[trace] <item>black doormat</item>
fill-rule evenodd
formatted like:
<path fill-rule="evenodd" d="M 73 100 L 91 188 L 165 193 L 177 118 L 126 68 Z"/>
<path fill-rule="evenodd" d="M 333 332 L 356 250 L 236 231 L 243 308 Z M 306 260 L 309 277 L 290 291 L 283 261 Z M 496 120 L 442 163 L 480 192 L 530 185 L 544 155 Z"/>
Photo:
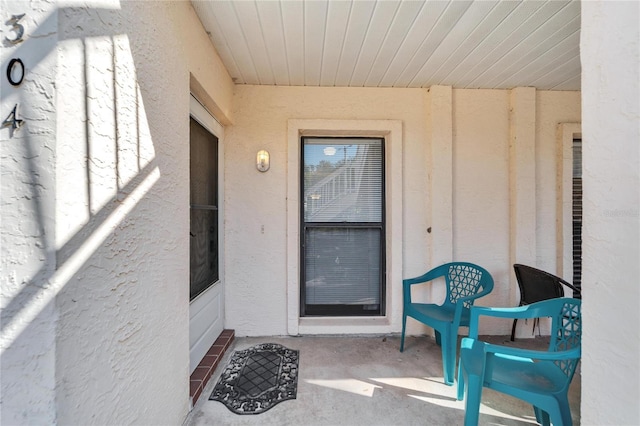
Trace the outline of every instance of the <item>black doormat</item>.
<path fill-rule="evenodd" d="M 257 414 L 267 411 L 275 405 L 283 401 L 296 398 L 297 388 L 298 366 L 299 351 L 289 349 L 278 344 L 265 343 L 240 351 L 234 352 L 227 366 L 223 372 L 209 399 L 222 402 L 228 409 L 237 414 Z"/>

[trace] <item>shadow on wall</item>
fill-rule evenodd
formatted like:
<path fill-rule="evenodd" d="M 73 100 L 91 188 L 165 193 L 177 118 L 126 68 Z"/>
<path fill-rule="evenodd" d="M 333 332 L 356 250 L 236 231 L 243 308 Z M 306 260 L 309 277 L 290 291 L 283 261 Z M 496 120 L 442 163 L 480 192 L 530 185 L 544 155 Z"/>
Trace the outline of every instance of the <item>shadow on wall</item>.
<path fill-rule="evenodd" d="M 79 81 L 72 100 L 68 95 L 58 103 L 62 110 L 59 114 L 68 113 L 68 101 L 80 101 L 73 116 L 73 134 L 67 129 L 57 130 L 69 139 L 55 141 L 56 156 L 57 178 L 62 179 L 67 186 L 56 194 L 55 204 L 43 202 L 44 190 L 52 188 L 52 183 L 43 180 L 41 146 L 43 140 L 30 132 L 30 117 L 23 116 L 24 126 L 12 134 L 23 147 L 23 174 L 30 180 L 24 183 L 24 198 L 30 201 L 38 228 L 34 235 L 39 241 L 38 245 L 45 253 L 46 263 L 2 311 L 2 333 L 15 326 L 14 320 L 24 321 L 22 314 L 45 301 L 35 301 L 53 290 L 57 293 L 68 279 L 78 270 L 97 248 L 159 179 L 159 170 L 155 158 L 154 150 L 133 58 L 129 58 L 130 64 L 116 64 L 116 49 L 122 36 L 115 34 L 105 34 L 101 36 L 74 38 L 76 50 L 65 46 L 60 59 L 81 62 L 83 81 Z M 39 60 L 56 53 L 32 47 L 37 40 L 26 40 L 1 64 L 4 70 L 11 58 L 30 56 L 27 51 L 40 51 Z M 55 231 L 60 234 L 60 221 L 64 221 L 66 226 L 76 228 L 75 233 L 69 237 L 57 235 L 54 242 L 51 234 L 53 230 L 45 228 L 53 224 L 51 219 L 57 221 Z M 118 87 L 116 74 L 133 71 L 130 77 L 135 87 Z M 30 99 L 21 91 L 17 104 L 28 106 Z M 103 58 L 108 51 L 111 64 L 103 68 L 104 63 L 90 61 Z M 29 70 L 37 67 L 38 63 L 27 63 L 24 82 L 29 80 Z M 97 87 L 96 75 L 104 79 L 108 86 Z M 62 204 L 67 217 L 56 217 Z M 110 10 L 92 10 L 97 15 L 114 12 Z M 118 112 L 124 109 L 129 115 L 118 118 Z M 55 140 L 53 135 L 45 142 L 51 144 Z M 105 109 L 96 104 L 109 102 Z M 113 115 L 105 120 L 104 111 Z M 74 156 L 71 161 L 60 154 Z M 67 178 L 61 164 L 72 177 Z M 61 39 L 60 44 L 66 44 L 70 39 Z M 67 241 L 56 249 L 62 238 Z M 79 173 L 82 180 L 73 180 Z M 48 21 L 41 26 L 51 26 Z M 93 90 L 105 93 L 89 93 Z M 47 20 L 55 19 L 51 14 Z M 67 63 L 60 68 L 70 67 Z M 61 186 L 55 181 L 56 189 Z M 53 294 L 46 299 L 52 300 Z M 77 11 L 86 14 L 86 10 Z"/>
<path fill-rule="evenodd" d="M 174 192 L 165 196 L 163 190 L 176 184 L 158 186 L 161 174 L 156 151 L 159 139 L 188 140 L 188 121 L 179 116 L 173 116 L 175 136 L 165 134 L 171 124 L 156 114 L 146 112 L 143 100 L 174 105 L 175 99 L 162 99 L 153 85 L 149 86 L 139 74 L 148 75 L 155 67 L 146 64 L 150 49 L 160 49 L 161 43 L 130 39 L 126 26 L 134 25 L 125 18 L 137 12 L 124 2 L 121 9 L 60 8 L 37 24 L 38 28 L 25 27 L 25 41 L 14 46 L 1 65 L 5 70 L 11 58 L 24 58 L 25 78 L 21 87 L 13 88 L 3 79 L 2 90 L 7 103 L 24 105 L 23 125 L 5 144 L 13 144 L 2 151 L 14 160 L 8 171 L 3 163 L 5 185 L 11 185 L 10 194 L 3 193 L 3 256 L 13 260 L 4 260 L 3 289 L 1 323 L 3 374 L 5 380 L 11 381 L 19 357 L 23 365 L 43 354 L 34 349 L 34 325 L 55 321 L 51 308 L 55 304 L 66 319 L 68 345 L 82 346 L 83 333 L 91 330 L 91 324 L 69 325 L 74 321 L 91 320 L 96 334 L 109 330 L 99 347 L 86 348 L 84 355 L 99 357 L 102 351 L 119 352 L 113 347 L 135 335 L 149 319 L 148 312 L 158 308 L 147 280 L 162 277 L 162 270 L 151 255 L 164 244 L 187 248 L 177 253 L 188 253 L 188 241 L 178 239 L 175 212 L 181 205 Z M 188 177 L 188 152 L 174 160 L 179 174 L 175 179 Z M 135 313 L 122 319 L 112 304 L 131 303 L 126 309 Z M 165 242 L 157 229 L 172 223 L 177 232 L 169 233 Z M 46 71 L 44 63 L 57 55 L 57 69 Z M 45 43 L 34 34 L 40 32 L 51 38 L 52 29 L 57 29 L 57 36 Z M 36 112 L 45 110 L 56 120 L 42 120 Z M 144 271 L 160 270 L 155 276 L 143 277 Z M 50 338 L 54 346 L 60 330 L 59 326 Z M 188 213 L 185 205 L 184 228 L 188 231 Z M 128 375 L 127 371 L 110 371 L 113 376 Z M 184 288 L 185 305 L 188 301 L 188 288 Z M 39 383 L 28 383 L 23 386 L 39 387 Z M 175 209 L 163 213 L 168 204 Z"/>

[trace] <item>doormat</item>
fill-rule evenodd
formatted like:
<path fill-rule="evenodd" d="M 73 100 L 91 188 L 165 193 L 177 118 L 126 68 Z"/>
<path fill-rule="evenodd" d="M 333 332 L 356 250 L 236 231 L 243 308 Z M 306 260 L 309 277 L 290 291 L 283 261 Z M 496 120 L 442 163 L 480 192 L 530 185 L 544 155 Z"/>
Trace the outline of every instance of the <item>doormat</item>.
<path fill-rule="evenodd" d="M 240 351 L 234 352 L 227 366 L 223 372 L 209 399 L 221 402 L 230 410 L 237 414 L 258 414 L 266 411 L 282 401 L 296 398 L 297 388 L 298 366 L 299 351 L 289 349 L 278 344 L 265 343 Z"/>

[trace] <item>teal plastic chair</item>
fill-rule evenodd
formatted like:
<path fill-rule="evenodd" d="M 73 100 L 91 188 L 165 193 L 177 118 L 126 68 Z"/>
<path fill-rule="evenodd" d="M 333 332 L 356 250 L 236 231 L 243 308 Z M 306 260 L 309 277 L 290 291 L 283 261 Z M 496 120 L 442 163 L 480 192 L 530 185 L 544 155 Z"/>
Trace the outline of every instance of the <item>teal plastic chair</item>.
<path fill-rule="evenodd" d="M 404 344 L 407 316 L 435 329 L 436 343 L 441 346 L 445 384 L 453 385 L 454 380 L 458 331 L 459 326 L 469 326 L 469 309 L 473 304 L 475 300 L 488 294 L 492 291 L 494 284 L 492 276 L 483 268 L 475 264 L 463 262 L 455 262 L 441 265 L 418 277 L 403 280 L 403 318 L 400 351 L 404 351 Z M 443 276 L 446 284 L 446 297 L 442 305 L 419 303 L 413 303 L 411 299 L 411 286 L 429 282 Z"/>
<path fill-rule="evenodd" d="M 520 307 L 510 308 L 494 308 L 472 307 L 469 337 L 462 340 L 461 344 L 458 377 L 458 400 L 462 400 L 466 391 L 465 425 L 477 425 L 482 392 L 485 387 L 507 394 L 532 404 L 537 421 L 543 425 L 568 426 L 572 425 L 572 420 L 567 393 L 581 355 L 581 300 L 570 298 L 556 298 Z M 552 322 L 549 349 L 545 351 L 530 350 L 492 344 L 478 340 L 478 324 L 480 316 L 487 316 L 514 319 L 552 317 Z"/>

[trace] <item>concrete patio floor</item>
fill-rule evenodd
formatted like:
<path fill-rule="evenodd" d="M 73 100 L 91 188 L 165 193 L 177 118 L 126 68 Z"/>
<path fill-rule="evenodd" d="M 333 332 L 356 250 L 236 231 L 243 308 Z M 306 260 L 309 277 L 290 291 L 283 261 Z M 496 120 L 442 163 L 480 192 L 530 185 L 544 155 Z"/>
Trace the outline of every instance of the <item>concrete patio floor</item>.
<path fill-rule="evenodd" d="M 207 425 L 451 425 L 461 425 L 464 419 L 464 401 L 456 401 L 456 386 L 445 386 L 442 381 L 442 366 L 440 349 L 431 337 L 408 337 L 403 354 L 399 352 L 399 336 L 357 337 L 352 336 L 324 337 L 267 337 L 237 338 L 209 382 L 202 395 L 185 421 L 186 426 Z M 242 350 L 261 343 L 277 343 L 300 352 L 297 398 L 279 403 L 268 411 L 257 415 L 238 415 L 233 413 L 221 402 L 207 400 L 234 350 Z M 536 424 L 532 407 L 521 401 L 485 388 L 482 400 L 480 425 L 525 425 Z M 569 396 L 574 424 L 580 425 L 580 371 L 574 375 Z M 515 343 L 520 347 L 546 348 L 548 338 L 538 337 L 534 339 L 517 339 Z M 493 336 L 487 339 L 495 343 L 508 342 L 507 336 Z"/>

